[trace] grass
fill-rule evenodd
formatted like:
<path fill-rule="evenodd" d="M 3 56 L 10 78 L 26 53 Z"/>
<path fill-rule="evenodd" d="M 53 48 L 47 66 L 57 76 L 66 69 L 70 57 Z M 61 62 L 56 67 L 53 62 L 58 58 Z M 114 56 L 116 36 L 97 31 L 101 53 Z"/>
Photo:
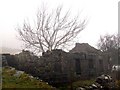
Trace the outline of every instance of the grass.
<path fill-rule="evenodd" d="M 116 80 L 117 88 L 120 90 L 120 80 Z"/>
<path fill-rule="evenodd" d="M 20 75 L 22 76 L 18 77 L 14 76 L 14 75 L 16 72 L 16 70 L 10 70 L 10 68 L 8 67 L 4 67 L 2 71 L 2 88 L 43 88 L 52 89 L 53 87 L 49 85 L 45 82 L 37 80 L 34 78 L 30 78 L 28 74 L 24 73 Z"/>
<path fill-rule="evenodd" d="M 12 70 L 8 67 L 4 67 L 3 69 L 2 67 L 2 87 L 3 89 L 8 88 L 13 88 L 17 89 L 18 88 L 22 88 L 22 90 L 25 89 L 25 90 L 29 90 L 30 88 L 32 89 L 36 89 L 34 88 L 39 89 L 41 88 L 42 89 L 52 90 L 54 88 L 46 83 L 47 82 L 40 81 L 34 78 L 30 78 L 28 74 L 24 73 L 19 77 L 15 77 L 14 75 L 16 72 L 16 70 Z M 95 79 L 91 79 L 93 80 L 80 80 L 72 83 L 73 90 L 74 90 L 79 87 L 83 87 L 91 85 L 95 82 Z M 66 85 L 59 87 L 59 90 L 66 90 L 70 89 L 70 85 Z M 118 90 L 120 89 L 120 80 L 118 81 L 116 81 L 117 87 L 118 88 L 119 88 Z"/>
<path fill-rule="evenodd" d="M 87 86 L 91 85 L 96 81 L 94 80 L 82 80 L 74 82 L 73 81 L 73 86 L 74 88 Z"/>
<path fill-rule="evenodd" d="M 80 80 L 73 82 L 70 86 L 70 84 L 59 87 L 60 90 L 71 90 L 72 87 L 72 90 L 76 90 L 76 88 L 81 87 L 83 87 L 91 85 L 96 81 L 92 79 L 90 80 Z"/>

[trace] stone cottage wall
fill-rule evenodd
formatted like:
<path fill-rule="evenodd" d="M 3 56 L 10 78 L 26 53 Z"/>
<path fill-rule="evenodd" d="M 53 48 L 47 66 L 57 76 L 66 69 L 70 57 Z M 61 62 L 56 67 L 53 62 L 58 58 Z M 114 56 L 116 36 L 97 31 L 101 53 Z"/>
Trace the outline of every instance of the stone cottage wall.
<path fill-rule="evenodd" d="M 34 76 L 36 76 L 42 79 L 51 83 L 68 82 L 75 80 L 82 79 L 88 79 L 96 77 L 107 71 L 108 64 L 106 58 L 102 56 L 104 55 L 92 53 L 72 53 L 61 51 L 63 50 L 55 49 L 57 50 L 48 51 L 44 53 L 43 54 L 40 58 L 39 58 L 35 56 L 29 52 L 28 51 L 24 51 L 21 53 L 14 56 L 15 61 L 17 61 L 16 65 L 17 65 L 18 69 L 25 70 L 26 70 L 27 73 L 31 73 Z"/>

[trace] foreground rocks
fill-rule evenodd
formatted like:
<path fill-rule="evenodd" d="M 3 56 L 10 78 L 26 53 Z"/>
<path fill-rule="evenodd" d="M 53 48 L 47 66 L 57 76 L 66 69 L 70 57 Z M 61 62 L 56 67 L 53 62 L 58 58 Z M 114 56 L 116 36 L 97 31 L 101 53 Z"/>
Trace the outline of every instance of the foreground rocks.
<path fill-rule="evenodd" d="M 96 83 L 91 84 L 93 85 L 83 87 L 79 87 L 75 90 L 112 90 L 117 88 L 115 84 L 115 83 L 110 75 L 102 75 L 98 77 L 97 78 L 95 82 Z"/>

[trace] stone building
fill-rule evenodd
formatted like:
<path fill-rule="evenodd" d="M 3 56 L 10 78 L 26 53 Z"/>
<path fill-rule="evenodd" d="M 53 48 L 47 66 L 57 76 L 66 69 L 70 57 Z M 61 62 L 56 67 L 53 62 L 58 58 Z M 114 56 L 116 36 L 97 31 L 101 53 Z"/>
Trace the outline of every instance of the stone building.
<path fill-rule="evenodd" d="M 79 54 L 84 54 L 85 56 L 83 60 L 82 60 L 78 58 L 76 59 L 80 61 L 77 62 L 80 62 L 81 66 L 81 74 L 82 72 L 81 76 L 83 73 L 83 76 L 86 75 L 89 77 L 90 75 L 90 77 L 92 76 L 96 76 L 100 75 L 104 73 L 104 74 L 107 73 L 109 65 L 108 58 L 107 60 L 106 55 L 102 54 L 104 53 L 99 50 L 91 46 L 87 43 L 76 43 L 75 47 L 71 50 L 70 49 L 70 53 Z"/>
<path fill-rule="evenodd" d="M 26 71 L 27 73 L 31 73 L 34 76 L 36 76 L 50 83 L 62 83 L 71 82 L 80 79 L 87 79 L 94 78 L 104 73 L 108 73 L 109 68 L 109 64 L 108 59 L 105 54 L 86 43 L 76 43 L 75 47 L 71 50 L 68 52 L 66 52 L 60 49 L 58 49 L 50 51 L 44 52 L 40 58 L 37 57 L 30 53 L 31 52 L 26 51 L 22 51 L 21 53 L 14 56 L 9 56 L 10 60 L 8 60 L 8 64 L 16 67 L 19 69 Z"/>
<path fill-rule="evenodd" d="M 83 44 L 77 43 L 76 42 L 76 46 L 69 52 L 65 52 L 61 50 L 55 49 L 57 50 L 47 51 L 45 54 L 44 52 L 41 58 L 40 57 L 42 64 L 41 62 L 42 67 L 45 67 L 45 73 L 42 74 L 42 77 L 54 82 L 55 80 L 59 82 L 62 81 L 63 83 L 64 79 L 66 81 L 80 79 L 87 79 L 94 78 L 104 73 L 104 74 L 107 73 L 108 69 L 108 65 L 109 65 L 108 61 L 106 60 L 104 55 L 103 55 L 101 51 L 98 50 L 86 43 L 81 43 Z"/>

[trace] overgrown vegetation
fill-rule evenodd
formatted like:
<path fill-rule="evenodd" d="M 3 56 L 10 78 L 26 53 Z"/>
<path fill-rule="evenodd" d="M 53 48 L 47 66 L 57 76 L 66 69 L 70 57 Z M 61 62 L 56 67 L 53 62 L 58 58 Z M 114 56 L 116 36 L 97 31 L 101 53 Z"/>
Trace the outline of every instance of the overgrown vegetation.
<path fill-rule="evenodd" d="M 34 78 L 30 78 L 28 74 L 24 73 L 19 76 L 21 77 L 18 77 L 14 76 L 14 75 L 16 71 L 17 70 L 12 70 L 8 67 L 3 67 L 2 74 L 2 88 L 42 88 L 53 89 L 53 87 L 42 81 L 40 81 Z"/>
<path fill-rule="evenodd" d="M 53 88 L 52 86 L 48 85 L 48 83 L 38 80 L 34 78 L 30 78 L 30 75 L 25 73 L 22 74 L 18 77 L 15 76 L 15 74 L 17 70 L 11 69 L 11 68 L 7 66 L 8 67 L 3 67 L 2 70 L 2 86 L 3 90 L 5 88 L 17 88 L 15 89 L 20 88 L 24 88 L 26 90 L 31 88 L 31 89 L 35 88 L 39 88 L 37 89 L 41 88 L 52 90 Z M 60 90 L 72 89 L 71 88 L 74 90 L 79 87 L 83 87 L 93 85 L 91 84 L 95 83 L 95 80 L 94 79 L 90 80 L 81 80 L 74 82 L 71 84 L 67 84 L 63 86 L 57 88 Z M 116 82 L 118 90 L 120 87 L 120 80 L 119 80 L 117 81 Z"/>

